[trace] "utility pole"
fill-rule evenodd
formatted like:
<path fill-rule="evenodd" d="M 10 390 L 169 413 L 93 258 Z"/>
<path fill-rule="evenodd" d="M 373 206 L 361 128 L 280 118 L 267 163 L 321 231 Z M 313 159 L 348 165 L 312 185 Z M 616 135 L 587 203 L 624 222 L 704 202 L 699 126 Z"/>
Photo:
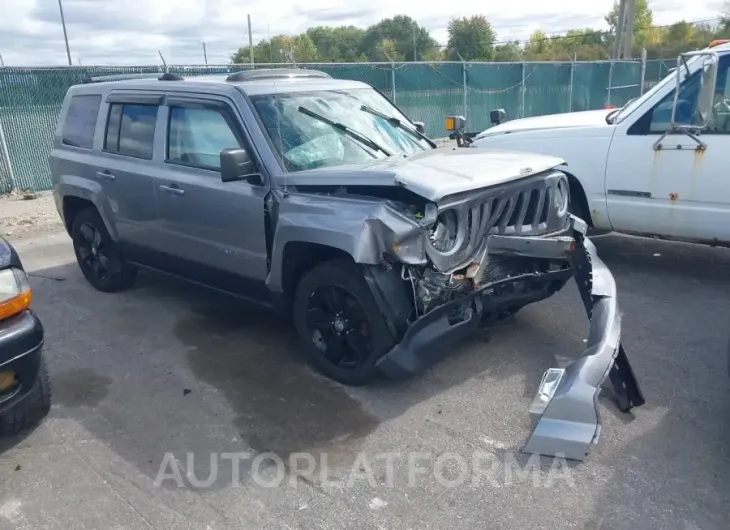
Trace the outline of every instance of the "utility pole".
<path fill-rule="evenodd" d="M 68 62 L 69 66 L 72 66 L 72 60 L 71 56 L 70 51 L 65 20 L 62 3 L 62 0 L 58 0 L 59 7 L 64 36 L 65 44 L 67 55 Z"/>
<path fill-rule="evenodd" d="M 414 52 L 413 60 L 414 62 L 418 60 L 417 51 L 417 45 L 416 26 L 414 22 L 414 25 L 412 29 L 413 41 L 413 54 Z"/>
<path fill-rule="evenodd" d="M 634 31 L 634 23 L 636 4 L 636 0 L 626 0 L 626 14 L 624 26 L 624 35 L 622 41 L 624 50 L 623 51 L 623 59 L 630 59 L 632 55 L 632 51 Z"/>
<path fill-rule="evenodd" d="M 252 36 L 251 23 L 251 19 L 250 14 L 247 15 L 248 23 L 248 30 L 249 42 L 250 58 L 250 62 L 253 66 L 254 62 L 254 52 Z"/>
<path fill-rule="evenodd" d="M 5 66 L 4 61 L 1 54 L 0 55 L 0 67 L 4 67 Z"/>
<path fill-rule="evenodd" d="M 208 64 L 206 47 L 206 43 L 205 41 L 201 41 L 202 46 L 203 50 L 205 65 L 207 66 Z"/>
<path fill-rule="evenodd" d="M 615 39 L 613 52 L 612 57 L 614 59 L 619 59 L 622 50 L 621 45 L 622 38 L 624 30 L 624 24 L 626 5 L 626 0 L 620 0 L 619 10 L 616 28 L 615 29 Z"/>

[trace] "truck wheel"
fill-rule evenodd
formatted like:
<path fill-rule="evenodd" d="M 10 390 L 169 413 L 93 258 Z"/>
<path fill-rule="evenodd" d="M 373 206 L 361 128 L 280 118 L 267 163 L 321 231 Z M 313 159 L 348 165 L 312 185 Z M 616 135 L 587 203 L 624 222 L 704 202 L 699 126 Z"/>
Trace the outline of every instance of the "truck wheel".
<path fill-rule="evenodd" d="M 352 262 L 342 259 L 321 263 L 305 274 L 298 285 L 293 306 L 294 323 L 308 359 L 323 374 L 334 380 L 347 385 L 365 385 L 376 375 L 375 362 L 390 350 L 395 342 L 363 276 Z"/>
<path fill-rule="evenodd" d="M 49 374 L 44 360 L 42 358 L 39 370 L 39 374 L 35 384 L 31 391 L 22 401 L 0 416 L 0 436 L 14 435 L 39 423 L 49 413 L 51 406 L 51 387 Z"/>
<path fill-rule="evenodd" d="M 131 287 L 136 277 L 137 270 L 123 260 L 116 244 L 109 234 L 101 217 L 95 208 L 87 208 L 77 214 L 74 219 L 71 233 L 75 252 L 78 264 L 87 281 L 99 291 L 108 292 L 119 291 Z"/>

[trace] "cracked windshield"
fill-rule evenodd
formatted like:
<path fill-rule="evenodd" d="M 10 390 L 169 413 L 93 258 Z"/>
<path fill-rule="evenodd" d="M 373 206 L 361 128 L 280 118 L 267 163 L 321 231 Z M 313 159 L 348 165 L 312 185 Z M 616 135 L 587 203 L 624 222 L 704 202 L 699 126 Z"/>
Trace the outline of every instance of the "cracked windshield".
<path fill-rule="evenodd" d="M 252 97 L 253 103 L 277 152 L 287 170 L 291 172 L 345 164 L 363 163 L 396 154 L 411 155 L 431 148 L 430 143 L 416 132 L 415 127 L 377 91 L 370 89 L 335 90 L 272 94 Z"/>

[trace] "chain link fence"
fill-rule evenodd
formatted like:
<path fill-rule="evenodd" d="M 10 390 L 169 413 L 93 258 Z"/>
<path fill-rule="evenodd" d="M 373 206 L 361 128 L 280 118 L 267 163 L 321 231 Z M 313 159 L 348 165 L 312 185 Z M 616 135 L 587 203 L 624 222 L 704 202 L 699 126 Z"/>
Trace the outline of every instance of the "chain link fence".
<path fill-rule="evenodd" d="M 509 119 L 549 114 L 602 108 L 607 105 L 619 106 L 639 95 L 662 79 L 674 65 L 669 61 L 614 61 L 547 63 L 414 62 L 404 63 L 329 63 L 296 65 L 324 71 L 336 78 L 358 80 L 372 85 L 390 98 L 411 118 L 425 123 L 427 133 L 433 137 L 444 137 L 444 116 L 465 115 L 469 131 L 479 131 L 489 127 L 488 112 L 496 108 L 505 108 Z M 0 193 L 16 190 L 46 190 L 51 186 L 47 160 L 61 103 L 68 88 L 90 77 L 117 74 L 163 72 L 160 67 L 132 67 L 0 68 Z M 220 66 L 169 66 L 167 71 L 185 76 L 225 74 L 250 68 L 249 64 Z M 256 68 L 292 66 L 279 64 L 256 64 Z"/>

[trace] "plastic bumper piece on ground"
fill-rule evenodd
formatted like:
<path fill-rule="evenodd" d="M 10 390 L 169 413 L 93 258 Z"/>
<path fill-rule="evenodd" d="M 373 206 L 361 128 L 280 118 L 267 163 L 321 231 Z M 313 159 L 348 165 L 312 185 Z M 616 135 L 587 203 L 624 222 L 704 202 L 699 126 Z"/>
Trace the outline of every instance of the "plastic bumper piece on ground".
<path fill-rule="evenodd" d="M 0 372 L 15 372 L 16 383 L 10 390 L 0 394 L 0 413 L 7 411 L 25 397 L 32 389 L 38 377 L 41 361 L 44 332 L 40 320 L 31 311 L 27 310 L 19 314 L 0 322 Z"/>
<path fill-rule="evenodd" d="M 620 409 L 626 413 L 632 408 L 644 404 L 644 399 L 620 341 L 621 329 L 621 317 L 617 301 L 615 280 L 608 269 L 598 256 L 594 245 L 581 234 L 576 232 L 576 246 L 570 262 L 590 321 L 590 329 L 584 354 L 566 367 L 532 434 L 523 448 L 524 452 L 552 456 L 560 456 L 575 460 L 583 460 L 588 452 L 590 444 L 597 442 L 600 431 L 600 420 L 597 401 L 602 383 L 609 375 Z"/>

